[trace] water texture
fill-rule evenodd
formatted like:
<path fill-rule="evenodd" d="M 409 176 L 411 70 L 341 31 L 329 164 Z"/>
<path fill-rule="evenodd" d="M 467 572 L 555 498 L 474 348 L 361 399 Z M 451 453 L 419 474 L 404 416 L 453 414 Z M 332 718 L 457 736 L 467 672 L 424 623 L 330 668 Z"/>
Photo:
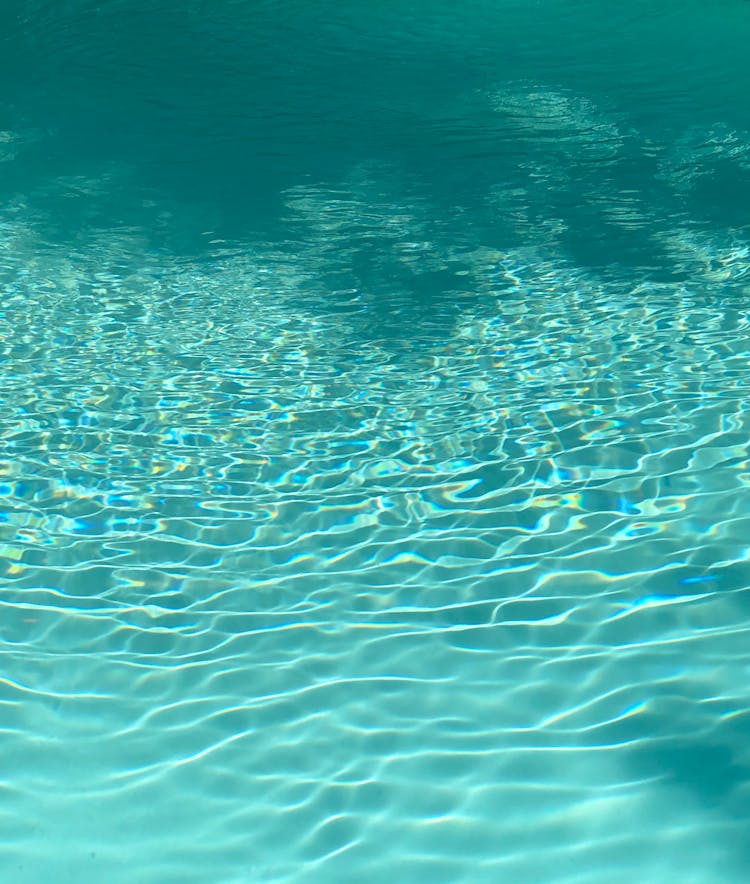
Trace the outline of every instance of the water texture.
<path fill-rule="evenodd" d="M 390 2 L 33 0 L 3 4 L 0 19 L 0 868 L 3 882 L 501 882 L 734 884 L 750 878 L 750 101 L 750 5 L 742 0 L 703 2 Z"/>

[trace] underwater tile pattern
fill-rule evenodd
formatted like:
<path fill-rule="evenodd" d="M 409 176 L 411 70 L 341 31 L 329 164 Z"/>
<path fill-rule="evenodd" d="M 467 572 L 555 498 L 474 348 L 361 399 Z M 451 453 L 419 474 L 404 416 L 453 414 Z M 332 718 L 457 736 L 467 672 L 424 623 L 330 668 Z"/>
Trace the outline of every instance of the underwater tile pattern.
<path fill-rule="evenodd" d="M 750 231 L 709 196 L 724 178 L 742 184 L 750 174 L 750 129 L 721 121 L 658 126 L 615 98 L 593 97 L 546 70 L 546 78 L 506 76 L 436 96 L 430 135 L 449 159 L 471 130 L 500 143 L 496 155 L 474 158 L 472 190 L 462 190 L 457 167 L 430 188 L 409 160 L 385 149 L 279 187 L 274 225 L 234 234 L 144 183 L 123 161 L 38 176 L 0 206 L 0 788 L 0 865 L 8 882 L 305 882 L 740 882 L 748 879 L 750 808 L 750 404 Z M 43 144 L 67 136 L 29 125 L 0 133 L 0 168 L 16 169 Z M 112 207 L 137 192 L 138 221 Z M 424 26 L 447 35 L 438 18 Z"/>

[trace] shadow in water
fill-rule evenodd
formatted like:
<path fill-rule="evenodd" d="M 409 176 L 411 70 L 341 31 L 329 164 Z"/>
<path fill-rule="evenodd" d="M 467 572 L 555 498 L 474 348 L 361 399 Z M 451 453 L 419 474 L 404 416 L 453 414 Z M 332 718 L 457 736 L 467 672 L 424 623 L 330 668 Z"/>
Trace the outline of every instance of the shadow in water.
<path fill-rule="evenodd" d="M 745 836 L 750 822 L 750 765 L 743 749 L 750 739 L 750 715 L 743 714 L 716 726 L 713 733 L 705 736 L 680 736 L 649 739 L 628 751 L 629 768 L 639 777 L 653 778 L 665 788 L 675 791 L 676 801 L 696 802 L 700 807 L 701 816 L 708 815 L 707 819 L 720 820 L 718 837 L 726 839 L 727 861 L 743 879 L 750 873 L 750 843 Z"/>

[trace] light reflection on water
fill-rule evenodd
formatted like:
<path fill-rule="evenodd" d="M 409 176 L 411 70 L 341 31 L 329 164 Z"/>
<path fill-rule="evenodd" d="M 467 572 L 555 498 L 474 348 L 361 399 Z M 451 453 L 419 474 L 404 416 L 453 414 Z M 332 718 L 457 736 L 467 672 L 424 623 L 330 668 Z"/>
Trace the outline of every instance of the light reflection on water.
<path fill-rule="evenodd" d="M 750 240 L 742 206 L 750 172 L 750 120 L 735 96 L 747 82 L 743 53 L 750 19 L 743 3 L 611 9 L 609 23 L 586 4 L 488 7 L 476 0 L 460 15 L 444 3 L 393 11 L 344 4 L 315 16 L 305 4 L 259 4 L 254 18 L 236 3 L 144 10 L 122 3 L 41 8 L 23 20 L 6 11 L 6 32 L 39 62 L 25 82 L 14 77 L 0 140 L 1 379 L 0 536 L 4 829 L 0 849 L 15 881 L 131 881 L 134 861 L 144 881 L 281 880 L 745 881 L 748 527 L 750 517 L 747 388 Z"/>

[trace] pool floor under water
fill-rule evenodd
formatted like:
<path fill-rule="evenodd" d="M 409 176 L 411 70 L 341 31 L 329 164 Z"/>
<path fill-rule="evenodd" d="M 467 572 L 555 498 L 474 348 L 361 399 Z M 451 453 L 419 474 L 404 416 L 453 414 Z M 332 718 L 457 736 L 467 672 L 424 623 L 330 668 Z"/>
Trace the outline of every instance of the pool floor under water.
<path fill-rule="evenodd" d="M 743 882 L 750 868 L 750 558 L 750 233 L 733 198 L 750 183 L 750 131 L 721 104 L 697 113 L 674 82 L 640 70 L 655 111 L 584 83 L 608 53 L 579 3 L 569 13 L 587 22 L 581 67 L 572 72 L 534 54 L 552 38 L 512 3 L 507 14 L 537 36 L 520 75 L 486 58 L 470 16 L 491 13 L 475 1 L 454 34 L 445 3 L 408 13 L 405 65 L 432 46 L 446 55 L 446 82 L 429 81 L 434 103 L 415 124 L 418 77 L 379 144 L 360 141 L 326 173 L 305 164 L 316 124 L 324 155 L 342 104 L 325 104 L 323 66 L 298 102 L 320 95 L 321 116 L 271 118 L 267 164 L 283 169 L 242 225 L 229 183 L 191 199 L 157 154 L 126 163 L 110 140 L 106 161 L 62 159 L 80 122 L 43 131 L 28 113 L 0 136 L 0 168 L 9 173 L 0 204 L 0 656 L 0 788 L 0 866 L 3 880 L 18 882 L 561 882 Z M 750 29 L 746 8 L 727 2 L 724 17 L 687 8 L 683 37 L 713 26 L 731 64 L 734 41 Z M 216 186 L 222 157 L 236 177 L 239 159 L 193 133 L 184 162 Z M 673 32 L 675 12 L 670 10 L 610 35 L 613 47 Z M 462 86 L 452 77 L 467 45 L 482 73 Z M 306 134 L 296 161 L 277 151 L 294 125 Z M 371 22 L 361 28 L 365 66 L 380 45 Z M 356 38 L 332 12 L 331 44 Z M 163 189 L 148 178 L 161 167 Z"/>

